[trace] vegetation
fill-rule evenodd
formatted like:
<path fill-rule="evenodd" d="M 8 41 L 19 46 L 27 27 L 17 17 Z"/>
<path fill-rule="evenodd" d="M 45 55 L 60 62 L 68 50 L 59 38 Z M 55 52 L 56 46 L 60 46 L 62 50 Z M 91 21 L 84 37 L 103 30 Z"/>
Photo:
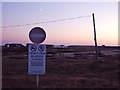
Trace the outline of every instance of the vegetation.
<path fill-rule="evenodd" d="M 99 57 L 97 61 L 95 60 L 94 55 L 93 53 L 81 53 L 83 54 L 77 53 L 85 51 L 82 49 L 59 49 L 49 48 L 47 49 L 46 68 L 46 74 L 42 75 L 38 75 L 40 76 L 40 84 L 39 88 L 118 88 L 118 74 L 119 70 L 118 69 L 118 65 L 120 65 L 120 61 L 119 61 L 118 57 L 120 57 L 120 54 L 108 56 L 102 54 L 102 57 Z M 3 88 L 36 88 L 36 75 L 28 75 L 27 70 L 28 70 L 27 66 L 28 68 L 27 50 L 18 52 L 17 50 L 13 52 L 7 49 L 3 49 L 2 72 L 2 82 Z M 72 57 L 63 55 L 64 54 L 57 54 L 60 53 L 66 53 L 73 52 L 78 52 Z M 89 57 L 86 55 L 91 55 L 93 54 L 93 57 Z M 93 49 L 91 50 L 89 49 L 88 51 L 93 51 Z M 48 57 L 48 54 L 52 54 L 50 55 Z M 85 52 L 87 52 L 86 49 Z"/>

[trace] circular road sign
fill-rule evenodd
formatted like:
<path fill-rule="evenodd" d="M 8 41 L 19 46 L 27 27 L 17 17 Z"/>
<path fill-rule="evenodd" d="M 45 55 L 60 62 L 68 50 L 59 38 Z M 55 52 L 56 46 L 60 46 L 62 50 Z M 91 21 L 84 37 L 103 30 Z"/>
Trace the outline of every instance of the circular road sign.
<path fill-rule="evenodd" d="M 34 52 L 35 51 L 37 50 L 37 47 L 33 45 L 30 47 L 30 50 Z"/>
<path fill-rule="evenodd" d="M 29 36 L 30 40 L 34 43 L 41 43 L 45 40 L 46 36 L 46 34 L 44 30 L 45 29 L 43 29 L 39 27 L 36 27 L 34 28 L 30 31 Z"/>
<path fill-rule="evenodd" d="M 44 46 L 40 45 L 38 48 L 38 50 L 43 52 L 45 50 Z"/>

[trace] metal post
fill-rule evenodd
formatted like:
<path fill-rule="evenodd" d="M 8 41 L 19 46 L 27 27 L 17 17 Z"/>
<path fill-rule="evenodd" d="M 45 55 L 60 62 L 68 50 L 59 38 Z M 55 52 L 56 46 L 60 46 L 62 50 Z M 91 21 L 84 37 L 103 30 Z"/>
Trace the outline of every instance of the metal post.
<path fill-rule="evenodd" d="M 95 45 L 96 57 L 96 61 L 98 58 L 98 51 L 97 42 L 96 33 L 95 20 L 94 13 L 92 13 L 93 18 L 93 22 L 94 32 L 94 37 Z"/>
<path fill-rule="evenodd" d="M 39 74 L 37 74 L 36 77 L 36 85 L 38 89 L 39 86 Z"/>

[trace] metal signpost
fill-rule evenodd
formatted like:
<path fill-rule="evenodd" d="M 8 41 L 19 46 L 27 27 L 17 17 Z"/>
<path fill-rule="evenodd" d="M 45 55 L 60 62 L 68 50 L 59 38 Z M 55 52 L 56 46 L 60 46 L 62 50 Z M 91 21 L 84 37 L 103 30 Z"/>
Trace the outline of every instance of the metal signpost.
<path fill-rule="evenodd" d="M 40 27 L 36 27 L 34 28 L 30 31 L 29 36 L 30 40 L 35 44 L 29 44 L 28 53 L 28 74 L 36 74 L 36 86 L 39 87 L 39 74 L 45 74 L 45 69 L 46 55 L 46 45 L 44 44 L 38 44 L 41 43 L 45 40 L 46 36 L 46 35 L 45 31 L 41 28 Z"/>

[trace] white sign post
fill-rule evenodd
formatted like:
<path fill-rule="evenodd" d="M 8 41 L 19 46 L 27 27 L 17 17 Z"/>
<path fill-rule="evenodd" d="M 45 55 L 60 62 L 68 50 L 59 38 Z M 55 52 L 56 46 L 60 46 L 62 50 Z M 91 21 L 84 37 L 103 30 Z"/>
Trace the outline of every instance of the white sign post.
<path fill-rule="evenodd" d="M 28 74 L 36 74 L 36 83 L 38 88 L 39 86 L 39 74 L 45 74 L 45 69 L 46 55 L 46 45 L 44 44 L 38 44 L 41 43 L 45 40 L 46 36 L 46 35 L 45 31 L 41 28 L 40 27 L 36 27 L 34 28 L 30 31 L 29 36 L 30 40 L 35 44 L 29 44 L 28 51 Z"/>

